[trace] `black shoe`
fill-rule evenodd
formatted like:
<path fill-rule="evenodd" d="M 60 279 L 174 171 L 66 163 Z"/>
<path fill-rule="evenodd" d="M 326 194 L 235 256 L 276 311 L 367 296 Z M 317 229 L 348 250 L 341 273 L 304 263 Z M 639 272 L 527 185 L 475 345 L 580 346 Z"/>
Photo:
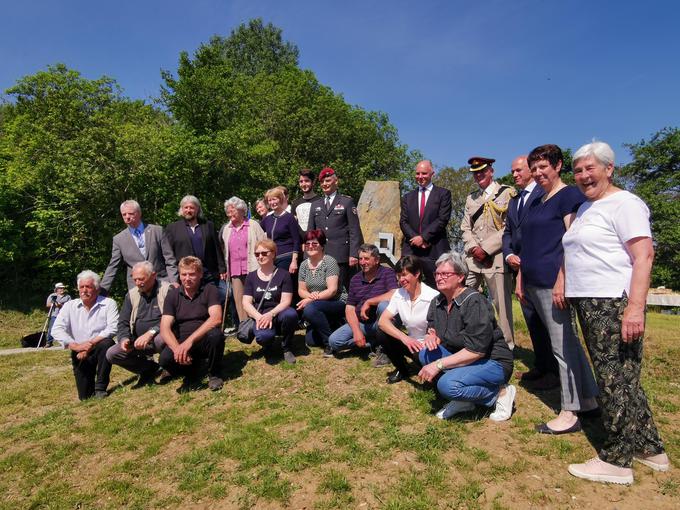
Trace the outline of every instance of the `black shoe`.
<path fill-rule="evenodd" d="M 171 381 L 171 380 L 175 378 L 175 376 L 163 368 L 157 382 L 160 385 L 164 385 Z"/>
<path fill-rule="evenodd" d="M 220 377 L 216 376 L 210 376 L 208 382 L 208 388 L 212 391 L 216 391 L 220 390 L 223 386 L 224 382 Z"/>
<path fill-rule="evenodd" d="M 386 380 L 387 384 L 394 384 L 400 382 L 408 377 L 408 375 L 406 375 L 399 370 L 393 370 L 395 371 L 389 373 L 387 378 Z"/>
<path fill-rule="evenodd" d="M 535 426 L 535 431 L 541 434 L 556 435 L 560 435 L 578 432 L 582 430 L 581 426 L 580 421 L 577 420 L 574 425 L 566 429 L 557 431 L 552 429 L 545 423 L 540 424 Z"/>
<path fill-rule="evenodd" d="M 285 362 L 289 364 L 295 364 L 296 362 L 296 358 L 294 354 L 290 350 L 286 350 L 283 354 Z"/>
<path fill-rule="evenodd" d="M 107 391 L 100 390 L 96 390 L 93 397 L 98 400 L 101 400 L 106 398 L 109 396 L 107 392 Z"/>
<path fill-rule="evenodd" d="M 195 391 L 199 389 L 201 384 L 201 379 L 196 378 L 187 376 L 184 380 L 181 386 L 177 389 L 177 393 L 181 394 L 190 392 Z"/>
<path fill-rule="evenodd" d="M 136 384 L 131 388 L 135 389 L 155 384 L 155 379 L 157 375 L 161 372 L 161 368 L 154 368 L 154 369 L 145 373 L 140 374 L 139 378 Z"/>
<path fill-rule="evenodd" d="M 323 353 L 323 357 L 326 358 L 333 358 L 335 355 L 333 350 L 332 349 L 328 344 L 324 349 Z"/>

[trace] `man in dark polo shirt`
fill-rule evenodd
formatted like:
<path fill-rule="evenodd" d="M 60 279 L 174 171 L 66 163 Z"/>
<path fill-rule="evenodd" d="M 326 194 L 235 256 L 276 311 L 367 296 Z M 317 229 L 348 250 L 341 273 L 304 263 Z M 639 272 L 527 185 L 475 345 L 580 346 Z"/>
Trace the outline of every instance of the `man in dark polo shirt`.
<path fill-rule="evenodd" d="M 186 256 L 180 260 L 178 266 L 180 283 L 180 287 L 170 289 L 164 303 L 160 333 L 166 345 L 160 355 L 159 364 L 172 375 L 184 375 L 185 379 L 180 391 L 186 391 L 196 386 L 201 378 L 199 359 L 207 359 L 209 380 L 208 387 L 214 391 L 218 390 L 224 385 L 220 375 L 220 367 L 224 350 L 224 337 L 220 329 L 222 313 L 217 287 L 210 284 L 202 284 L 203 268 L 199 258 L 191 256 Z"/>
<path fill-rule="evenodd" d="M 165 344 L 160 334 L 160 325 L 163 303 L 170 287 L 169 282 L 159 282 L 153 264 L 149 261 L 143 261 L 135 264 L 132 269 L 131 276 L 135 286 L 127 293 L 119 314 L 118 329 L 118 343 L 107 350 L 106 357 L 109 362 L 123 367 L 139 376 L 138 387 L 153 383 L 160 367 L 152 358 L 153 354 L 161 352 Z"/>
<path fill-rule="evenodd" d="M 358 253 L 361 272 L 352 277 L 349 287 L 349 293 L 345 310 L 346 324 L 334 331 L 329 338 L 329 345 L 334 353 L 354 346 L 362 348 L 374 341 L 379 317 L 388 304 L 390 298 L 398 286 L 396 276 L 392 269 L 380 265 L 380 255 L 377 247 L 371 244 L 364 244 L 359 247 Z"/>

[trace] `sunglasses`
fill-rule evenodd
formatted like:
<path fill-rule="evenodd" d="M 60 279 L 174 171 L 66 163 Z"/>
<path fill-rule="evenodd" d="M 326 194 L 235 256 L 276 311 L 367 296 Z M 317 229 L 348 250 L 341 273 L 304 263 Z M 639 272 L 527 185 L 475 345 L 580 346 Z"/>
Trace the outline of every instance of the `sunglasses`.
<path fill-rule="evenodd" d="M 321 244 L 315 241 L 311 241 L 313 242 L 304 242 L 305 246 L 310 247 L 319 247 L 320 245 Z"/>
<path fill-rule="evenodd" d="M 254 252 L 255 257 L 262 257 L 266 256 L 271 252 L 269 251 L 261 251 L 257 252 L 258 251 Z"/>

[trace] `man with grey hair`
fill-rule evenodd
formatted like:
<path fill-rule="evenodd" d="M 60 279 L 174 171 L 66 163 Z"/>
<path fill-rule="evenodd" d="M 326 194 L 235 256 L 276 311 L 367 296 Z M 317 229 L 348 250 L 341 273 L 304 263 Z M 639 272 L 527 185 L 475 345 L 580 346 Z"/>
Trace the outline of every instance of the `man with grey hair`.
<path fill-rule="evenodd" d="M 153 354 L 161 352 L 165 344 L 159 333 L 164 300 L 170 287 L 170 283 L 158 281 L 152 265 L 148 260 L 135 264 L 132 271 L 132 276 L 136 286 L 127 293 L 119 315 L 117 344 L 108 349 L 106 357 L 109 362 L 123 367 L 139 376 L 138 387 L 152 384 L 161 367 L 152 359 Z"/>
<path fill-rule="evenodd" d="M 133 289 L 135 285 L 131 275 L 133 266 L 138 262 L 149 261 L 152 265 L 159 278 L 173 282 L 177 280 L 176 265 L 172 251 L 162 244 L 163 230 L 161 226 L 152 224 L 146 224 L 142 221 L 141 208 L 138 202 L 134 200 L 126 200 L 120 206 L 120 212 L 123 220 L 127 227 L 113 237 L 111 258 L 100 285 L 104 295 L 110 290 L 119 267 L 124 264 L 127 269 L 127 283 L 128 289 Z"/>
<path fill-rule="evenodd" d="M 99 295 L 100 281 L 99 275 L 87 269 L 77 275 L 77 284 L 79 297 L 64 304 L 51 331 L 54 339 L 70 350 L 73 369 L 79 399 L 84 400 L 93 396 L 99 399 L 106 398 L 111 366 L 105 354 L 114 343 L 113 338 L 117 333 L 118 310 L 114 300 Z"/>
<path fill-rule="evenodd" d="M 213 222 L 204 219 L 200 202 L 194 195 L 186 195 L 181 200 L 178 215 L 183 218 L 168 225 L 164 230 L 163 241 L 173 254 L 173 263 L 187 256 L 195 256 L 201 260 L 203 267 L 203 283 L 212 283 L 219 287 L 219 281 L 226 278 L 226 269 L 223 251 Z M 173 268 L 174 275 L 178 274 L 176 264 Z"/>

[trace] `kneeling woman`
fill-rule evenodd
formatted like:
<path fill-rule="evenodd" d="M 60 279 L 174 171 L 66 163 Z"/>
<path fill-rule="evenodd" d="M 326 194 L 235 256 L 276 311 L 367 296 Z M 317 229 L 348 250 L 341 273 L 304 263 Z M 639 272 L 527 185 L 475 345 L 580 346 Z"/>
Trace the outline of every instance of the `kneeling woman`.
<path fill-rule="evenodd" d="M 293 286 L 290 275 L 287 271 L 278 269 L 273 265 L 276 257 L 276 245 L 272 240 L 266 239 L 257 242 L 253 251 L 260 267 L 255 271 L 249 273 L 246 279 L 243 298 L 243 307 L 249 317 L 255 320 L 254 336 L 257 342 L 264 347 L 272 346 L 277 333 L 283 337 L 281 341 L 285 361 L 289 363 L 295 363 L 295 357 L 291 350 L 293 337 L 298 320 L 296 311 L 291 307 L 293 292 Z"/>
<path fill-rule="evenodd" d="M 427 332 L 427 316 L 432 300 L 440 293 L 422 282 L 423 276 L 422 264 L 418 257 L 411 255 L 406 255 L 397 262 L 395 270 L 400 288 L 393 294 L 387 307 L 380 317 L 378 326 L 377 337 L 379 343 L 394 366 L 396 370 L 388 374 L 387 384 L 397 383 L 410 375 L 407 359 L 414 356 L 424 348 L 423 340 Z M 405 333 L 392 321 L 397 318 L 401 325 L 405 327 Z"/>
<path fill-rule="evenodd" d="M 498 326 L 489 300 L 478 292 L 465 286 L 468 269 L 464 259 L 459 253 L 449 252 L 440 256 L 436 263 L 435 280 L 441 294 L 432 301 L 428 314 L 428 333 L 424 339 L 425 349 L 420 352 L 419 358 L 423 367 L 419 374 L 422 380 L 430 382 L 436 379 L 438 392 L 450 402 L 437 413 L 438 418 L 447 419 L 459 413 L 474 410 L 476 404 L 496 408 L 489 417 L 494 421 L 502 421 L 510 418 L 516 390 L 513 385 L 506 385 L 514 368 L 512 354 Z"/>

